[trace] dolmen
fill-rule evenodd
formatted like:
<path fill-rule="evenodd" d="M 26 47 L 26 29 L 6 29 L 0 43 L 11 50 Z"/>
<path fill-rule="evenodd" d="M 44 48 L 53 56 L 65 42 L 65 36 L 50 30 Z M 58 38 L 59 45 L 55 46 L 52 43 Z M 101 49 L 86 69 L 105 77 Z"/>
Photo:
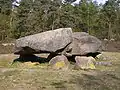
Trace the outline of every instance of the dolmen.
<path fill-rule="evenodd" d="M 76 62 L 75 64 L 75 68 L 80 69 L 95 69 L 95 65 L 94 64 L 96 55 L 100 54 L 100 53 L 102 49 L 102 45 L 101 41 L 97 38 L 88 34 L 89 33 L 83 32 L 72 32 L 72 29 L 70 28 L 59 28 L 61 29 L 52 30 L 36 34 L 28 36 L 23 37 L 16 40 L 15 45 L 15 50 L 14 54 L 17 54 L 21 56 L 29 56 L 35 54 L 46 53 L 50 53 L 47 59 L 49 62 L 49 66 L 55 69 L 68 69 L 70 65 L 69 60 L 69 59 L 73 57 L 74 61 Z"/>

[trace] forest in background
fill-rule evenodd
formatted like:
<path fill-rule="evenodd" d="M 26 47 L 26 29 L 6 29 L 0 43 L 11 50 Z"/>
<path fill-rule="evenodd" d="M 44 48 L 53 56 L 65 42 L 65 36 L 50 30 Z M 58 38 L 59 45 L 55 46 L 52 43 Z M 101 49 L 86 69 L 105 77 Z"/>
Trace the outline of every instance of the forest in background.
<path fill-rule="evenodd" d="M 17 2 L 16 0 L 0 0 L 0 41 L 12 39 L 16 39 L 24 36 L 38 33 L 59 28 L 64 28 L 71 27 L 76 33 L 76 31 L 81 32 L 81 31 L 86 32 L 99 38 L 100 39 L 105 39 L 112 40 L 110 39 L 120 40 L 120 0 L 109 0 L 104 3 L 106 4 L 98 4 L 98 2 L 91 0 L 82 0 L 78 3 L 73 5 L 73 2 L 77 1 L 75 0 L 28 0 L 21 0 L 21 2 Z"/>

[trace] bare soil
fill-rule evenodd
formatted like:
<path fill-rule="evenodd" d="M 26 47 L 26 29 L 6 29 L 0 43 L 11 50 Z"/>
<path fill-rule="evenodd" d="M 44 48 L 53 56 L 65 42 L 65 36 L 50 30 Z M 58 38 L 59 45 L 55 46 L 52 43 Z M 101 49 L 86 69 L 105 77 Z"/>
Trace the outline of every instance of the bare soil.
<path fill-rule="evenodd" d="M 105 51 L 112 52 L 120 52 L 120 41 L 103 41 L 103 48 L 104 46 L 103 50 Z"/>

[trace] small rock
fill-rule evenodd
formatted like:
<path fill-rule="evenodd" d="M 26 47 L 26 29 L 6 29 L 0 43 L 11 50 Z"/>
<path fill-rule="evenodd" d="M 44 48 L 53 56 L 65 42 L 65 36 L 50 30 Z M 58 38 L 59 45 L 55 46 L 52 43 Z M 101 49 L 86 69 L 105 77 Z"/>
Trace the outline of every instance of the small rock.
<path fill-rule="evenodd" d="M 114 59 L 112 57 L 102 54 L 100 54 L 95 57 L 97 60 L 101 60 L 105 61 L 109 60 L 107 61 Z"/>
<path fill-rule="evenodd" d="M 78 56 L 75 57 L 76 64 L 75 65 L 75 69 L 95 69 L 95 64 L 94 66 L 95 59 L 92 57 Z"/>
<path fill-rule="evenodd" d="M 112 63 L 110 62 L 106 62 L 102 61 L 100 62 L 96 62 L 96 65 L 99 66 L 112 66 Z"/>

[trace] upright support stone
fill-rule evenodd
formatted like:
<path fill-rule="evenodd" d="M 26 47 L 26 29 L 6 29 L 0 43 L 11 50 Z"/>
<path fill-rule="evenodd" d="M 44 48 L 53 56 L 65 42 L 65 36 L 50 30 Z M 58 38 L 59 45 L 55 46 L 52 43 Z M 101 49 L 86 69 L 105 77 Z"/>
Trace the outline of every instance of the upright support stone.
<path fill-rule="evenodd" d="M 95 59 L 92 57 L 78 56 L 75 57 L 76 64 L 75 65 L 75 69 L 95 69 L 95 64 L 94 66 Z"/>
<path fill-rule="evenodd" d="M 62 55 L 58 55 L 58 56 L 52 58 L 49 62 L 49 66 L 54 69 L 64 69 L 62 70 L 68 69 L 70 64 L 66 56 Z"/>

